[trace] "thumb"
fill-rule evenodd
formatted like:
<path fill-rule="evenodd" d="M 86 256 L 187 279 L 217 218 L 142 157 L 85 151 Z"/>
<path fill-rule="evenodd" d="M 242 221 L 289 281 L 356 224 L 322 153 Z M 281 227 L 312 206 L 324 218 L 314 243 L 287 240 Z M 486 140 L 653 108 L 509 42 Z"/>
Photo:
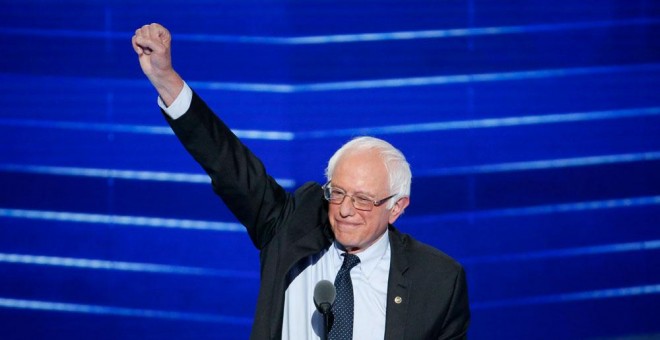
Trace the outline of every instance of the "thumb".
<path fill-rule="evenodd" d="M 132 38 L 132 46 L 134 50 L 138 55 L 142 55 L 144 53 L 144 49 L 139 45 L 138 45 L 136 36 L 134 35 Z"/>

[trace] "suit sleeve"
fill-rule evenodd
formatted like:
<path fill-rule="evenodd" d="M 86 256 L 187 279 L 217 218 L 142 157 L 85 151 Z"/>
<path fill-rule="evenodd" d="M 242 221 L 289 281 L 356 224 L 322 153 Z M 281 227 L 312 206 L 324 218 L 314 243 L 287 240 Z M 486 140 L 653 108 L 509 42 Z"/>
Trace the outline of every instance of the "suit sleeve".
<path fill-rule="evenodd" d="M 174 132 L 185 148 L 202 167 L 211 178 L 214 192 L 220 197 L 240 222 L 246 227 L 251 239 L 258 249 L 262 249 L 275 234 L 277 222 L 290 196 L 273 178 L 268 175 L 263 164 L 213 112 L 194 91 L 190 109 L 176 121 L 165 115 L 166 119 Z"/>

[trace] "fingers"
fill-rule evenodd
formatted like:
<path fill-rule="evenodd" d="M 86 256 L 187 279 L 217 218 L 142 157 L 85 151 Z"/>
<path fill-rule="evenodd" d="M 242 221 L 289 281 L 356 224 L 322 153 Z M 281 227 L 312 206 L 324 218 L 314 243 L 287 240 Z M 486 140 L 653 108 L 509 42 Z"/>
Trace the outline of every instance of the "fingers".
<path fill-rule="evenodd" d="M 132 39 L 132 44 L 135 51 L 139 56 L 143 54 L 150 55 L 153 51 L 157 51 L 161 52 L 170 47 L 171 40 L 171 36 L 168 30 L 160 24 L 154 23 L 147 25 L 145 25 L 135 31 L 135 34 Z"/>
<path fill-rule="evenodd" d="M 161 25 L 156 23 L 151 24 L 143 26 L 136 31 L 136 35 L 145 37 L 150 40 L 159 41 L 164 44 L 169 44 L 171 37 L 169 32 L 166 28 Z"/>

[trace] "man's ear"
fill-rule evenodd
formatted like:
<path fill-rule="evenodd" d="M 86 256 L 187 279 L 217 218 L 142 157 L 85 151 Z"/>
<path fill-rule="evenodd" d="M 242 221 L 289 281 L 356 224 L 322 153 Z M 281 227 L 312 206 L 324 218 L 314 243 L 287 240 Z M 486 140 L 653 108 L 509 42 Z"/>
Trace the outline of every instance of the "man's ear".
<path fill-rule="evenodd" d="M 406 196 L 399 199 L 392 208 L 390 213 L 389 222 L 391 224 L 393 224 L 404 211 L 407 206 L 408 206 L 410 202 L 410 198 Z"/>

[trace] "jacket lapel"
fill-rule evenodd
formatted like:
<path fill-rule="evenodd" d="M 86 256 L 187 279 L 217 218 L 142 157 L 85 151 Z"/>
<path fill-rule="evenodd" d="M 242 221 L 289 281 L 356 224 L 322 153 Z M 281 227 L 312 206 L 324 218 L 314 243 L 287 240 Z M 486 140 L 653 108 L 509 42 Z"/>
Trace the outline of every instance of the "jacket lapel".
<path fill-rule="evenodd" d="M 405 334 L 405 328 L 407 324 L 406 319 L 411 287 L 411 282 L 404 276 L 409 266 L 406 251 L 406 244 L 402 239 L 400 233 L 391 225 L 389 229 L 391 254 L 388 284 L 386 313 L 385 339 L 403 339 Z"/>

